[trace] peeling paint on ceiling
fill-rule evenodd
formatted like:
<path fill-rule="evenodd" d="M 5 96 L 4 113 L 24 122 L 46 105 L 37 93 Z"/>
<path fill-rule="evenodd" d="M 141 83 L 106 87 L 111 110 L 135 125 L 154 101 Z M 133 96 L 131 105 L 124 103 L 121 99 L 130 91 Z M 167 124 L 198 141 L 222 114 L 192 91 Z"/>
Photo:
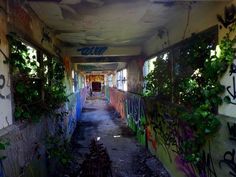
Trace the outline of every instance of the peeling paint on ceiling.
<path fill-rule="evenodd" d="M 110 45 L 117 46 L 140 45 L 145 41 L 155 34 L 158 28 L 165 26 L 182 17 L 183 17 L 179 25 L 184 25 L 185 22 L 184 17 L 188 8 L 190 1 L 175 1 L 167 2 L 167 0 L 28 0 L 28 2 L 31 7 L 46 24 L 55 31 L 59 39 L 67 43 L 89 45 Z M 213 6 L 214 0 L 203 0 L 205 1 L 198 0 L 198 3 L 192 3 L 193 8 L 197 8 L 199 4 L 204 4 L 207 6 Z"/>
<path fill-rule="evenodd" d="M 185 8 L 184 6 L 179 6 L 167 7 L 160 4 L 154 4 L 147 0 L 132 0 L 128 1 L 120 0 L 66 0 L 59 1 L 45 0 L 28 0 L 31 7 L 46 24 L 56 32 L 58 38 L 63 41 L 69 43 L 81 44 L 112 45 L 120 46 L 129 45 L 139 45 L 155 33 L 157 28 L 164 25 L 168 20 L 169 22 L 172 13 Z"/>
<path fill-rule="evenodd" d="M 52 29 L 56 37 L 67 45 L 71 47 L 91 45 L 123 47 L 129 50 L 128 47 L 135 46 L 141 47 L 149 39 L 154 36 L 158 36 L 160 29 L 168 29 L 173 31 L 177 22 L 178 26 L 183 26 L 183 31 L 186 24 L 186 17 L 189 7 L 190 0 L 174 0 L 170 2 L 166 2 L 169 0 L 26 0 L 32 9 L 47 26 Z M 113 63 L 110 65 L 101 62 L 99 66 L 97 63 L 90 63 L 88 64 L 79 64 L 78 67 L 83 68 L 86 72 L 90 72 L 92 67 L 95 71 L 105 70 L 115 70 L 125 64 Z M 214 0 L 197 0 L 197 2 L 191 4 L 193 11 L 203 14 L 207 13 L 210 9 L 212 7 L 217 4 Z M 228 0 L 223 1 L 217 3 L 223 3 Z"/>

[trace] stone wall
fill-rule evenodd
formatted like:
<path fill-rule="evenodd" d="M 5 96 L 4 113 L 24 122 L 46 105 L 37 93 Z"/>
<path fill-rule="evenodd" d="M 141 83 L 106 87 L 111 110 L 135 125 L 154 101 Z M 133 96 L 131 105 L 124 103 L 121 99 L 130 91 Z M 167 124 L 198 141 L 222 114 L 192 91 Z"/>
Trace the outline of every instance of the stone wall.
<path fill-rule="evenodd" d="M 10 145 L 7 146 L 5 150 L 1 152 L 1 155 L 5 155 L 7 158 L 1 161 L 3 165 L 0 170 L 3 172 L 0 176 L 3 177 L 17 177 L 21 175 L 25 177 L 30 176 L 40 177 L 47 176 L 47 171 L 45 151 L 45 146 L 44 146 L 46 135 L 48 131 L 53 131 L 54 127 L 53 125 L 53 121 L 45 118 L 40 122 L 35 124 L 21 123 L 15 124 L 7 128 L 7 133 L 1 136 L 1 140 L 9 141 Z"/>

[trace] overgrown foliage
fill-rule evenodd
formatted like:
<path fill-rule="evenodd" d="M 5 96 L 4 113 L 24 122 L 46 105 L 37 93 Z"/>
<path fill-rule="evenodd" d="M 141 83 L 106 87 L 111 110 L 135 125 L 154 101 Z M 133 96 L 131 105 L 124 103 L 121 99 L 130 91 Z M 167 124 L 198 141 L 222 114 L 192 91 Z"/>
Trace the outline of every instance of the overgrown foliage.
<path fill-rule="evenodd" d="M 154 62 L 155 68 L 155 69 L 148 74 L 146 78 L 147 84 L 145 96 L 154 96 L 158 95 L 158 96 L 166 99 L 170 99 L 172 90 L 171 85 L 171 81 L 170 64 L 168 60 L 164 59 L 164 55 L 162 55 Z"/>
<path fill-rule="evenodd" d="M 70 148 L 70 144 L 66 138 L 66 134 L 64 124 L 65 117 L 68 116 L 68 112 L 64 112 L 60 109 L 68 99 L 66 93 L 64 83 L 64 67 L 61 61 L 57 58 L 44 55 L 40 52 L 32 49 L 21 41 L 11 36 L 8 36 L 10 47 L 10 55 L 6 62 L 10 63 L 13 83 L 13 88 L 15 108 L 14 116 L 18 120 L 27 120 L 31 122 L 39 121 L 43 114 L 53 118 L 55 125 L 55 129 L 52 135 L 48 135 L 45 142 L 47 155 L 48 159 L 54 159 L 60 166 L 68 165 L 72 158 L 69 152 Z M 0 150 L 4 147 L 0 142 Z"/>
<path fill-rule="evenodd" d="M 235 28 L 236 24 L 233 24 L 230 29 L 228 34 L 220 41 L 219 50 L 214 52 L 212 51 L 214 46 L 208 43 L 202 38 L 195 38 L 194 43 L 187 46 L 180 53 L 180 57 L 178 61 L 181 66 L 177 66 L 177 70 L 183 65 L 184 71 L 180 74 L 174 70 L 173 71 L 172 79 L 168 75 L 166 71 L 162 71 L 168 69 L 168 61 L 159 59 L 155 64 L 155 69 L 146 78 L 147 82 L 148 96 L 153 96 L 157 98 L 153 104 L 147 97 L 147 107 L 151 107 L 150 111 L 156 110 L 155 113 L 149 112 L 150 117 L 156 117 L 156 119 L 151 119 L 154 126 L 154 130 L 160 137 L 166 149 L 169 147 L 175 147 L 174 150 L 186 164 L 190 164 L 188 168 L 191 169 L 194 174 L 196 168 L 199 175 L 205 174 L 202 164 L 204 161 L 204 156 L 201 152 L 202 148 L 205 146 L 209 136 L 215 134 L 221 124 L 217 118 L 217 108 L 223 101 L 220 95 L 225 91 L 225 86 L 221 85 L 219 79 L 226 71 L 232 63 L 234 58 L 234 52 L 233 45 L 235 44 L 236 40 L 235 36 L 230 38 L 231 34 L 235 34 Z M 160 95 L 164 95 L 167 99 L 158 99 Z M 229 103 L 231 98 L 227 97 L 223 99 Z M 166 103 L 171 100 L 172 100 L 172 103 Z"/>
<path fill-rule="evenodd" d="M 69 151 L 71 146 L 69 142 L 65 140 L 60 139 L 60 137 L 54 136 L 48 136 L 46 140 L 47 156 L 50 159 L 56 159 L 63 167 L 63 165 L 67 165 L 71 162 L 72 158 L 72 157 Z"/>
<path fill-rule="evenodd" d="M 6 61 L 10 63 L 11 68 L 13 83 L 14 100 L 15 106 L 15 110 L 14 114 L 16 119 L 19 120 L 38 121 L 43 114 L 52 112 L 56 109 L 60 107 L 63 103 L 67 101 L 67 95 L 66 97 L 65 87 L 63 83 L 64 75 L 64 68 L 62 63 L 57 58 L 49 57 L 45 60 L 41 57 L 34 56 L 39 54 L 38 53 L 30 54 L 30 48 L 25 44 L 9 35 L 8 37 L 9 41 L 10 51 L 9 59 Z"/>

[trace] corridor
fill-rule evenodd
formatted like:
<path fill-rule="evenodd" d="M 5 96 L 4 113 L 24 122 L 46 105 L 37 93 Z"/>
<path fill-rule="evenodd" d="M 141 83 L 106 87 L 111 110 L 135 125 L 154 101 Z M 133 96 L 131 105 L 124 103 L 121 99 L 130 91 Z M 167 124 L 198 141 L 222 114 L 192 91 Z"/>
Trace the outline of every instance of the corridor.
<path fill-rule="evenodd" d="M 236 177 L 236 54 L 236 0 L 0 0 L 0 177 L 199 177 Z"/>
<path fill-rule="evenodd" d="M 109 105 L 105 99 L 101 98 L 89 98 L 86 102 L 82 112 L 81 118 L 78 126 L 76 132 L 72 138 L 72 141 L 79 145 L 77 150 L 81 155 L 80 163 L 84 159 L 85 155 L 89 150 L 89 145 L 92 139 L 94 139 L 103 144 L 107 150 L 110 157 L 111 162 L 112 173 L 113 177 L 169 177 L 169 175 L 160 162 L 152 155 L 147 150 L 144 146 L 140 145 L 137 141 L 133 132 L 129 129 L 124 121 L 120 119 L 116 111 Z"/>

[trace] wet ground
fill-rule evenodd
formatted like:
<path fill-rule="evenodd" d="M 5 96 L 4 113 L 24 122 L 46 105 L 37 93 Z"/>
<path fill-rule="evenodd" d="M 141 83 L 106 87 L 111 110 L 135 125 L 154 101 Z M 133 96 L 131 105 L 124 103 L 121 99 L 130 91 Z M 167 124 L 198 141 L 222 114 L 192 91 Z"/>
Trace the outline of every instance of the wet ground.
<path fill-rule="evenodd" d="M 94 139 L 105 146 L 112 162 L 112 166 L 111 168 L 113 177 L 169 177 L 169 175 L 160 162 L 154 157 L 141 145 L 136 141 L 134 135 L 126 126 L 125 122 L 120 119 L 118 114 L 114 110 L 112 107 L 110 107 L 104 99 L 88 99 L 82 112 L 81 118 L 78 126 L 72 138 L 73 150 L 73 156 L 76 157 L 76 164 L 81 164 L 85 158 L 85 154 L 89 152 L 89 145 L 92 139 Z"/>

